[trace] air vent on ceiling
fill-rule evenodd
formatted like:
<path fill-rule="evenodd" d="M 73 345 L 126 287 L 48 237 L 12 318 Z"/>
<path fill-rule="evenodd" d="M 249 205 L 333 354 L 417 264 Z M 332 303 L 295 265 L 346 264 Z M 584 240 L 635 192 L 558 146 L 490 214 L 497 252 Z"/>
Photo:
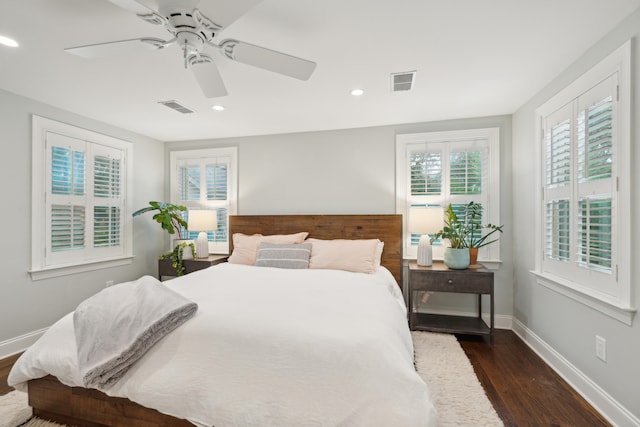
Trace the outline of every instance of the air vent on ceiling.
<path fill-rule="evenodd" d="M 413 89 L 415 78 L 416 71 L 410 71 L 408 72 L 404 72 L 391 74 L 391 88 L 392 92 L 409 91 Z"/>
<path fill-rule="evenodd" d="M 194 113 L 194 110 L 191 109 L 185 106 L 174 100 L 170 100 L 166 101 L 162 101 L 158 103 L 165 105 L 167 107 L 177 111 L 181 113 L 186 114 Z"/>

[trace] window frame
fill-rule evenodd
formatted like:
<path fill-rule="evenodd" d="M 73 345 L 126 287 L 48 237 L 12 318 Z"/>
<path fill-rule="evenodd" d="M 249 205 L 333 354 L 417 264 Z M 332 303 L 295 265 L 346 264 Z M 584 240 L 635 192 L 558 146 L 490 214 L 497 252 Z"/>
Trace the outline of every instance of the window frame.
<path fill-rule="evenodd" d="M 32 197 L 31 228 L 32 232 L 31 245 L 31 268 L 29 272 L 33 281 L 100 269 L 131 264 L 133 259 L 132 226 L 130 211 L 132 204 L 133 185 L 132 180 L 132 144 L 126 141 L 75 126 L 38 116 L 32 114 Z M 95 257 L 96 251 L 82 251 L 78 253 L 87 254 L 94 253 L 89 257 L 62 257 L 54 264 L 47 259 L 48 246 L 47 225 L 48 216 L 41 213 L 47 212 L 47 204 L 53 202 L 48 186 L 50 182 L 48 160 L 47 142 L 46 137 L 49 132 L 82 141 L 88 146 L 118 150 L 122 152 L 122 183 L 120 189 L 122 200 L 122 233 L 120 237 L 123 249 L 118 251 L 106 250 L 107 256 Z M 85 206 L 93 206 L 92 202 L 87 202 Z M 94 181 L 85 181 L 87 186 Z M 92 232 L 87 236 L 93 236 Z"/>
<path fill-rule="evenodd" d="M 411 236 L 407 229 L 409 208 L 411 204 L 411 169 L 410 160 L 411 148 L 419 144 L 426 146 L 438 144 L 463 144 L 471 140 L 486 140 L 488 153 L 486 157 L 488 161 L 488 169 L 486 173 L 486 204 L 495 207 L 488 210 L 483 223 L 500 224 L 500 128 L 480 128 L 476 129 L 414 133 L 410 134 L 396 134 L 396 213 L 403 215 L 403 231 L 404 259 L 416 259 L 417 246 L 411 245 Z M 487 246 L 479 254 L 479 259 L 488 269 L 497 270 L 502 262 L 500 256 L 500 239 L 498 241 Z M 433 246 L 433 260 L 443 260 L 444 249 L 439 246 Z M 454 196 L 459 199 L 465 196 Z M 476 199 L 476 197 L 470 197 L 466 199 Z M 449 180 L 448 176 L 442 180 Z M 448 202 L 445 199 L 445 207 Z"/>
<path fill-rule="evenodd" d="M 209 241 L 209 254 L 229 254 L 229 239 L 231 238 L 228 227 L 228 216 L 237 214 L 238 174 L 238 147 L 218 147 L 213 148 L 190 150 L 175 150 L 170 152 L 169 178 L 170 182 L 170 197 L 171 203 L 178 204 L 183 204 L 179 197 L 180 186 L 179 185 L 179 174 L 177 169 L 180 161 L 189 160 L 195 160 L 202 161 L 203 159 L 223 157 L 230 157 L 229 165 L 231 170 L 227 175 L 228 184 L 227 185 L 227 239 L 226 243 Z M 187 206 L 188 208 L 201 209 L 208 207 L 198 202 L 193 206 Z"/>
<path fill-rule="evenodd" d="M 535 116 L 536 130 L 537 184 L 535 218 L 536 229 L 535 244 L 535 268 L 531 273 L 535 275 L 538 284 L 551 289 L 628 325 L 632 324 L 634 314 L 631 275 L 631 204 L 631 47 L 631 41 L 627 41 L 621 46 L 536 109 Z M 613 257 L 612 274 L 617 277 L 615 291 L 601 289 L 604 283 L 598 283 L 597 279 L 581 283 L 574 280 L 576 276 L 556 274 L 544 270 L 545 230 L 544 224 L 545 214 L 544 182 L 546 169 L 545 154 L 545 119 L 587 93 L 613 76 L 617 76 L 617 88 L 615 92 L 614 139 L 613 189 L 611 193 L 616 207 L 611 220 L 618 226 L 612 233 Z M 572 206 L 576 213 L 569 216 L 574 221 L 578 218 L 576 206 Z M 572 179 L 577 178 L 577 167 L 572 164 L 573 171 Z M 580 268 L 576 264 L 568 270 Z M 570 245 L 571 251 L 575 251 L 575 247 Z"/>

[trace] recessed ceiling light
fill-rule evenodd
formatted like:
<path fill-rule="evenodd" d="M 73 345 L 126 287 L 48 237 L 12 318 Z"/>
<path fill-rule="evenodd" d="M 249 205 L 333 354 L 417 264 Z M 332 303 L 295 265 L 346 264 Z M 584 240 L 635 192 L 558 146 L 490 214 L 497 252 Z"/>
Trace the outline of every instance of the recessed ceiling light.
<path fill-rule="evenodd" d="M 355 96 L 359 96 L 363 95 L 364 91 L 365 90 L 359 89 L 353 89 L 351 92 L 352 95 Z"/>
<path fill-rule="evenodd" d="M 0 35 L 0 44 L 11 47 L 18 47 L 19 45 L 15 40 L 5 36 Z"/>
<path fill-rule="evenodd" d="M 225 107 L 222 105 L 215 105 L 211 107 L 213 110 L 217 111 L 221 111 L 225 110 Z"/>

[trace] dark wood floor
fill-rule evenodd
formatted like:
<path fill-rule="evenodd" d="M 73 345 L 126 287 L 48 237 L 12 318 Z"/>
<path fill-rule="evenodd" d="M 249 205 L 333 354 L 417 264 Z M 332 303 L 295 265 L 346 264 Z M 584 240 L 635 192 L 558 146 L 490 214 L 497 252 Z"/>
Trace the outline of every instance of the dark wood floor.
<path fill-rule="evenodd" d="M 5 394 L 13 390 L 13 388 L 7 385 L 7 378 L 10 370 L 13 365 L 20 355 L 16 355 L 6 358 L 0 360 L 0 396 Z"/>
<path fill-rule="evenodd" d="M 496 330 L 493 347 L 480 337 L 458 336 L 458 340 L 471 362 L 477 375 L 496 411 L 506 426 L 607 426 L 611 425 L 597 412 L 539 357 L 512 331 Z"/>
<path fill-rule="evenodd" d="M 496 330 L 493 347 L 487 341 L 479 337 L 458 336 L 459 341 L 474 367 L 476 373 L 496 411 L 507 426 L 611 426 L 608 422 L 601 416 L 563 380 L 534 353 L 512 331 Z M 9 371 L 18 356 L 0 360 L 0 396 L 13 390 L 5 383 Z"/>

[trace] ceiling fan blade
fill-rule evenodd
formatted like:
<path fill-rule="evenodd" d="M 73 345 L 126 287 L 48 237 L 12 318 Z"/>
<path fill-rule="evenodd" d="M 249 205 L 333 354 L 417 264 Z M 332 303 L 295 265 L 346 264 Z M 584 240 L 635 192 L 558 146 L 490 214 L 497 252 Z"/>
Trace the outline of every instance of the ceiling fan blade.
<path fill-rule="evenodd" d="M 190 67 L 202 91 L 207 98 L 213 98 L 225 96 L 228 94 L 218 69 L 216 65 L 210 57 L 202 54 L 198 56 L 194 55 L 188 59 Z"/>
<path fill-rule="evenodd" d="M 165 46 L 168 42 L 160 39 L 152 38 L 144 38 L 140 39 L 135 39 L 104 43 L 68 48 L 65 51 L 78 56 L 91 59 L 100 57 L 140 53 L 142 51 L 153 50 L 157 50 Z"/>
<path fill-rule="evenodd" d="M 302 80 L 308 80 L 315 69 L 316 63 L 304 59 L 251 44 L 234 40 L 225 40 L 219 45 L 222 51 L 227 57 L 236 61 Z"/>
<path fill-rule="evenodd" d="M 198 5 L 199 10 L 217 24 L 224 28 L 228 26 L 264 0 L 236 0 L 232 1 L 226 0 L 208 0 L 206 1 L 201 1 Z"/>
<path fill-rule="evenodd" d="M 139 2 L 135 0 L 108 0 L 112 3 L 122 8 L 123 9 L 127 10 L 136 14 L 147 14 L 155 12 L 150 8 Z"/>

